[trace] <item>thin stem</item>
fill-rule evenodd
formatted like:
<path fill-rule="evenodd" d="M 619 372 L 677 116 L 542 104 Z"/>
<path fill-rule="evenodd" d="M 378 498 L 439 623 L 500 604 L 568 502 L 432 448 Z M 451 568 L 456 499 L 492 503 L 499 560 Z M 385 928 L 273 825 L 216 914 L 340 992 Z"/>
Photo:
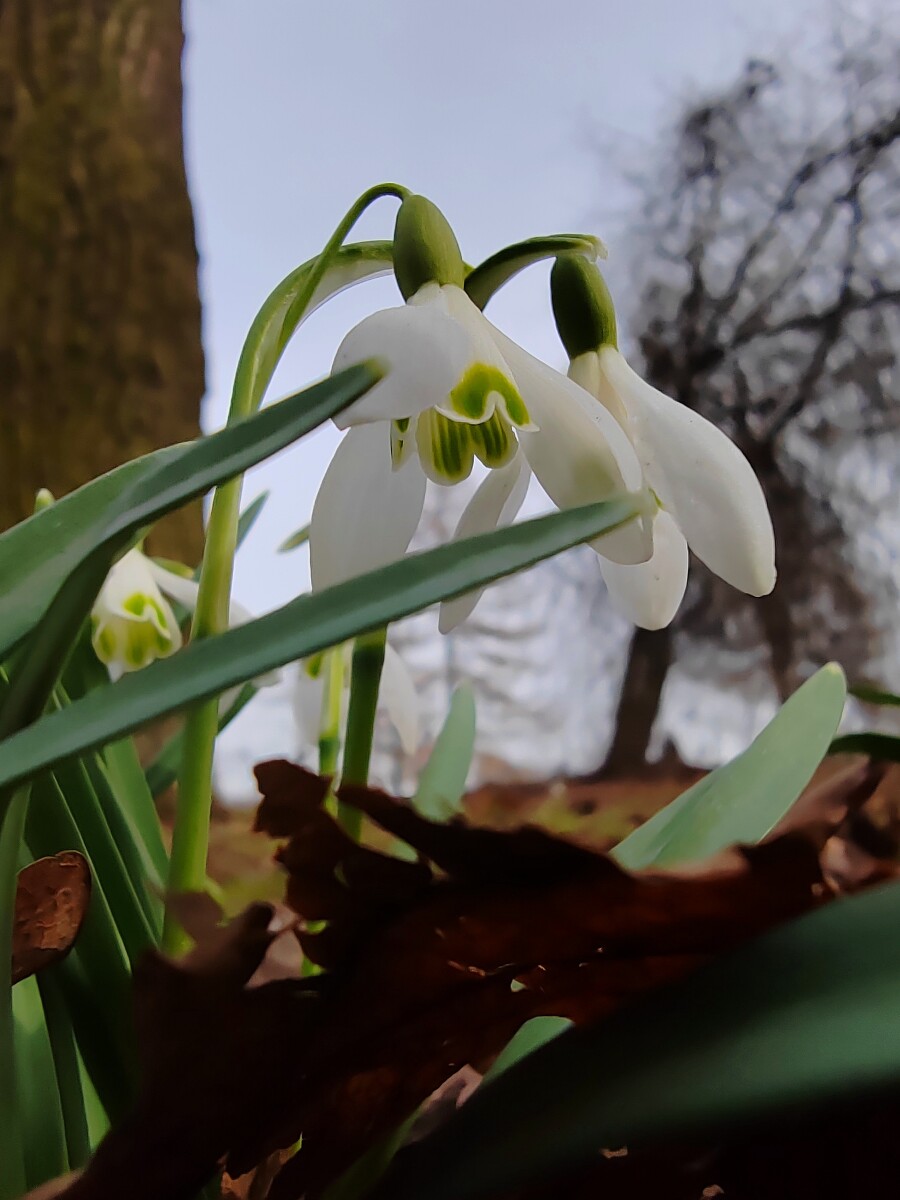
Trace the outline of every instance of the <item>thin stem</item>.
<path fill-rule="evenodd" d="M 12 942 L 19 855 L 22 842 L 30 789 L 27 785 L 15 792 L 0 820 L 0 1082 L 0 1200 L 14 1200 L 24 1192 L 26 1187 L 23 1135 L 16 1062 L 12 997 Z"/>
<path fill-rule="evenodd" d="M 351 684 L 342 775 L 342 782 L 366 785 L 368 779 L 378 695 L 386 647 L 386 629 L 357 637 L 354 646 L 351 671 Z M 354 808 L 339 804 L 339 820 L 349 835 L 358 841 L 361 829 L 361 813 Z"/>
<path fill-rule="evenodd" d="M 334 776 L 337 770 L 341 745 L 341 705 L 344 677 L 344 646 L 339 646 L 325 653 L 322 667 L 323 685 L 321 717 L 318 747 L 319 751 L 319 774 Z"/>
<path fill-rule="evenodd" d="M 186 718 L 184 737 L 185 752 L 181 764 L 168 882 L 169 893 L 204 890 L 211 804 L 213 755 L 218 726 L 218 702 L 214 698 L 192 709 Z M 211 508 L 191 636 L 195 640 L 216 635 L 227 629 L 234 558 L 237 546 L 242 476 L 217 487 Z M 376 200 L 387 195 L 402 198 L 408 193 L 398 185 L 384 184 L 367 190 L 350 208 L 310 270 L 305 283 L 287 312 L 281 334 L 284 344 L 297 327 L 335 255 L 359 217 Z M 246 387 L 240 368 L 235 380 L 228 420 L 229 424 L 244 419 L 259 408 L 266 387 Z M 189 941 L 167 905 L 161 947 L 172 955 L 185 949 Z"/>

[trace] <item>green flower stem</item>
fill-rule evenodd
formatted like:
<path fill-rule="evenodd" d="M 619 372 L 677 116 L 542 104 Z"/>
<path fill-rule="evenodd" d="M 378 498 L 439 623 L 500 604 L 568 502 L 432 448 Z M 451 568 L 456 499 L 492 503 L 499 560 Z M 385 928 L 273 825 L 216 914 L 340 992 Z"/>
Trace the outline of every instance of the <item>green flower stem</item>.
<path fill-rule="evenodd" d="M 27 785 L 15 792 L 0 820 L 0 1200 L 14 1200 L 26 1190 L 22 1121 L 18 1093 L 12 999 L 12 939 L 19 856 L 24 830 L 30 789 Z"/>
<path fill-rule="evenodd" d="M 355 641 L 352 659 L 350 696 L 341 782 L 366 785 L 368 779 L 378 695 L 386 647 L 386 629 L 359 636 Z M 349 835 L 358 841 L 360 836 L 362 816 L 357 809 L 339 804 L 338 814 L 340 822 Z"/>
<path fill-rule="evenodd" d="M 344 677 L 344 650 L 342 645 L 326 652 L 322 668 L 323 685 L 321 721 L 318 746 L 319 754 L 319 774 L 334 776 L 337 771 L 341 745 L 341 705 Z"/>
<path fill-rule="evenodd" d="M 205 890 L 212 785 L 213 752 L 218 728 L 218 702 L 214 698 L 189 711 L 184 728 L 185 753 L 182 759 L 167 889 L 171 893 Z M 216 488 L 210 514 L 191 636 L 195 640 L 217 635 L 227 628 L 234 558 L 237 545 L 242 476 Z M 284 342 L 298 325 L 337 252 L 360 215 L 376 200 L 387 195 L 403 199 L 407 190 L 393 184 L 383 184 L 366 191 L 347 212 L 309 272 L 305 283 L 291 305 L 284 323 Z M 238 366 L 228 418 L 229 424 L 253 415 L 262 401 L 266 387 L 248 383 L 249 375 L 241 366 L 254 355 L 249 339 L 259 335 L 254 324 Z M 173 955 L 186 949 L 188 940 L 169 907 L 166 909 L 162 940 L 163 949 Z"/>

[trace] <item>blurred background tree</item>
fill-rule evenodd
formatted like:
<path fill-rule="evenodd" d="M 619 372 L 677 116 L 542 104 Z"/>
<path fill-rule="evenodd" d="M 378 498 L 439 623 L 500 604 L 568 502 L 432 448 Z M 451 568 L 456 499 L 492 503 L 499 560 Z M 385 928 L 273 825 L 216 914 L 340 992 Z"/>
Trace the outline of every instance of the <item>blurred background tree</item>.
<path fill-rule="evenodd" d="M 204 379 L 195 237 L 183 155 L 181 58 L 183 43 L 180 0 L 13 0 L 0 4 L 0 453 L 0 529 L 29 514 L 39 486 L 61 495 L 127 458 L 197 434 Z M 155 535 L 155 550 L 196 562 L 201 549 L 201 514 L 197 505 L 170 518 Z"/>
<path fill-rule="evenodd" d="M 398 627 L 392 635 L 412 666 L 423 705 L 438 721 L 454 685 L 471 679 L 479 708 L 479 746 L 501 748 L 502 760 L 475 756 L 478 779 L 590 774 L 603 758 L 602 776 L 631 776 L 662 751 L 662 772 L 680 772 L 677 744 L 692 763 L 724 759 L 723 726 L 738 719 L 742 742 L 820 663 L 837 658 L 852 678 L 895 684 L 900 567 L 897 559 L 896 466 L 900 452 L 900 188 L 900 32 L 894 19 L 832 35 L 828 51 L 778 64 L 750 61 L 730 87 L 683 104 L 651 153 L 641 145 L 638 171 L 625 172 L 632 201 L 611 238 L 610 269 L 630 361 L 657 387 L 717 423 L 740 445 L 762 480 L 775 524 L 779 580 L 773 595 L 756 601 L 731 590 L 694 560 L 685 603 L 670 630 L 632 633 L 610 609 L 591 551 L 578 550 L 490 590 L 469 620 L 448 638 L 438 638 L 428 613 Z M 463 488 L 431 492 L 418 544 L 432 544 L 449 538 L 467 494 Z M 409 787 L 395 743 L 386 736 L 385 779 Z M 616 145 L 603 156 L 607 173 Z"/>
<path fill-rule="evenodd" d="M 864 577 L 855 560 L 854 541 L 868 514 L 868 484 L 874 473 L 896 462 L 900 424 L 900 379 L 895 356 L 900 340 L 900 74 L 897 30 L 881 24 L 833 38 L 830 59 L 817 62 L 814 76 L 792 63 L 749 62 L 735 85 L 682 111 L 658 156 L 635 179 L 642 201 L 628 235 L 631 355 L 649 382 L 722 427 L 744 451 L 763 483 L 775 526 L 779 579 L 773 594 L 757 601 L 735 593 L 694 561 L 686 603 L 669 630 L 634 633 L 605 769 L 612 774 L 643 763 L 670 666 L 705 660 L 704 648 L 765 659 L 780 698 L 786 698 L 818 664 L 835 657 L 856 677 L 869 668 L 879 646 L 873 599 L 885 590 L 885 578 Z"/>

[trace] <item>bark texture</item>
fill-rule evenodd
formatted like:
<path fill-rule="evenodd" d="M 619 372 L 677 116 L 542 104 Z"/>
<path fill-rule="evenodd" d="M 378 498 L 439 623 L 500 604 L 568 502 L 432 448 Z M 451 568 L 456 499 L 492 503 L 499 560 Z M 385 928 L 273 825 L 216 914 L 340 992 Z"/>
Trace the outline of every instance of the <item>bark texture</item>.
<path fill-rule="evenodd" d="M 0 0 L 0 487 L 0 528 L 31 513 L 35 491 L 43 485 L 60 496 L 121 462 L 167 443 L 197 436 L 204 377 L 195 237 L 183 155 L 181 57 L 183 42 L 180 0 Z M 161 525 L 152 548 L 189 561 L 198 559 L 201 541 L 200 511 L 196 506 L 174 515 Z"/>

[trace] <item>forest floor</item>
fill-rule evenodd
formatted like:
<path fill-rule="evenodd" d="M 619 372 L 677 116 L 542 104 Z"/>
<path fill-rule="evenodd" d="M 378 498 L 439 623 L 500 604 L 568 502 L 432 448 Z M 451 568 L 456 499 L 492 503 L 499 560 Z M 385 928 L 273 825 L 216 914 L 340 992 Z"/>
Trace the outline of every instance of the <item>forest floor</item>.
<path fill-rule="evenodd" d="M 607 850 L 706 774 L 702 769 L 669 765 L 614 778 L 558 779 L 545 782 L 487 784 L 470 793 L 465 800 L 466 817 L 475 825 L 508 830 L 523 824 L 535 824 L 598 849 Z M 236 913 L 253 900 L 283 901 L 283 874 L 272 860 L 278 843 L 253 831 L 254 809 L 216 808 L 211 831 L 210 877 L 221 889 L 220 901 L 228 914 Z M 885 842 L 883 848 L 895 855 L 900 847 L 900 766 L 891 769 L 864 811 L 872 830 Z M 813 786 L 848 764 L 847 757 L 827 759 L 813 779 Z"/>

